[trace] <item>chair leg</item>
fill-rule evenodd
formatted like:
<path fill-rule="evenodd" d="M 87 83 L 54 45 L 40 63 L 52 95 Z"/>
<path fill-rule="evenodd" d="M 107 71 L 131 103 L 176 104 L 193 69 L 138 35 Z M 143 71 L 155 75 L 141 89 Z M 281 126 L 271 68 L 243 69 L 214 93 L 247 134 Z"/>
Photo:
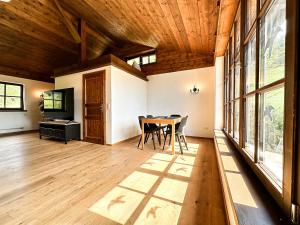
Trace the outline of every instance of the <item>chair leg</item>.
<path fill-rule="evenodd" d="M 152 136 L 152 138 L 153 142 L 154 150 L 156 150 L 155 142 L 154 138 L 155 136 L 153 131 Z"/>
<path fill-rule="evenodd" d="M 183 134 L 182 136 L 187 150 L 189 150 L 187 144 L 186 138 Z"/>
<path fill-rule="evenodd" d="M 181 145 L 180 137 L 177 135 L 176 135 L 179 143 L 181 154 L 183 154 L 182 146 Z"/>
<path fill-rule="evenodd" d="M 157 131 L 156 133 L 158 140 L 160 146 L 161 144 L 161 142 L 160 131 Z"/>
<path fill-rule="evenodd" d="M 139 148 L 141 142 L 142 136 L 141 134 L 137 148 Z"/>
<path fill-rule="evenodd" d="M 166 140 L 167 139 L 167 135 L 165 135 L 164 138 L 163 150 L 164 152 Z"/>
<path fill-rule="evenodd" d="M 146 144 L 148 140 L 150 134 L 148 133 L 146 133 L 145 140 L 144 139 L 144 144 Z"/>
<path fill-rule="evenodd" d="M 170 146 L 172 137 L 172 134 L 170 134 L 169 145 L 167 146 Z"/>

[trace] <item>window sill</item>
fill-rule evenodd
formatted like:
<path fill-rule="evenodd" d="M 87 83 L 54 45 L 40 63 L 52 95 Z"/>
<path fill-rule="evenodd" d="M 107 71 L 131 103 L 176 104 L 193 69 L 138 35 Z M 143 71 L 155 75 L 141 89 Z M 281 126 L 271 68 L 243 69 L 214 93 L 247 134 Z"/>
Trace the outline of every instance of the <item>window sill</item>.
<path fill-rule="evenodd" d="M 0 112 L 27 112 L 27 110 L 21 110 L 11 109 L 13 110 L 5 109 L 0 109 Z"/>

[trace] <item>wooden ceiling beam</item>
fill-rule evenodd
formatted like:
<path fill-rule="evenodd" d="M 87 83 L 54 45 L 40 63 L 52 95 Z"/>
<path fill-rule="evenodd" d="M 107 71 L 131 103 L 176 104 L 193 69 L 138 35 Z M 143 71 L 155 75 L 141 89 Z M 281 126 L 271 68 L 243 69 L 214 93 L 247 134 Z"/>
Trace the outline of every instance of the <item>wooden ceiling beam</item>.
<path fill-rule="evenodd" d="M 58 1 L 59 0 L 54 0 L 55 5 L 56 5 L 59 12 L 61 16 L 62 20 L 62 21 L 65 25 L 68 30 L 72 36 L 75 42 L 78 44 L 81 42 L 81 38 L 78 32 L 72 23 L 69 19 L 61 6 Z"/>
<path fill-rule="evenodd" d="M 5 66 L 1 66 L 0 64 L 0 75 L 6 75 L 11 76 L 28 79 L 40 81 L 52 83 L 54 83 L 54 79 L 50 77 L 50 74 L 39 73 L 37 72 L 27 71 L 20 69 Z"/>
<path fill-rule="evenodd" d="M 78 24 L 81 41 L 80 44 L 80 63 L 83 63 L 87 61 L 87 31 L 86 27 L 87 25 L 85 20 L 81 19 L 80 19 Z"/>
<path fill-rule="evenodd" d="M 233 27 L 234 20 L 238 7 L 239 0 L 220 0 L 220 8 L 219 10 L 217 34 L 215 45 L 215 57 L 222 56 L 224 55 L 227 47 L 231 31 L 232 25 Z"/>

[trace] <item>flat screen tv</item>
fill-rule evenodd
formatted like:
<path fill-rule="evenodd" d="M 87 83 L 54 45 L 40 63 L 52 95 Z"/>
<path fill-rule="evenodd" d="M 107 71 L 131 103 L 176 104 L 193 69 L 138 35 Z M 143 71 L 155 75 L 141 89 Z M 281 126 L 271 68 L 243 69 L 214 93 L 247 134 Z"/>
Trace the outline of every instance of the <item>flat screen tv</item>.
<path fill-rule="evenodd" d="M 74 88 L 67 88 L 69 89 L 64 89 L 47 91 L 43 93 L 44 103 L 44 115 L 47 119 L 51 119 L 74 120 Z"/>

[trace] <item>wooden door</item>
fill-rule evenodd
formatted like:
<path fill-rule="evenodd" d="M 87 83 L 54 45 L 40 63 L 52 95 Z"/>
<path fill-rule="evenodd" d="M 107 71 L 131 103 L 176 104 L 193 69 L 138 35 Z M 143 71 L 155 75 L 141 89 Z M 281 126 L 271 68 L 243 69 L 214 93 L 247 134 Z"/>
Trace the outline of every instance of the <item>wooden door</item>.
<path fill-rule="evenodd" d="M 83 137 L 84 141 L 100 144 L 105 144 L 105 111 L 106 107 L 105 98 L 106 100 L 105 91 L 105 71 L 99 71 L 94 73 L 88 74 L 83 75 L 83 128 L 84 126 L 83 133 Z"/>

